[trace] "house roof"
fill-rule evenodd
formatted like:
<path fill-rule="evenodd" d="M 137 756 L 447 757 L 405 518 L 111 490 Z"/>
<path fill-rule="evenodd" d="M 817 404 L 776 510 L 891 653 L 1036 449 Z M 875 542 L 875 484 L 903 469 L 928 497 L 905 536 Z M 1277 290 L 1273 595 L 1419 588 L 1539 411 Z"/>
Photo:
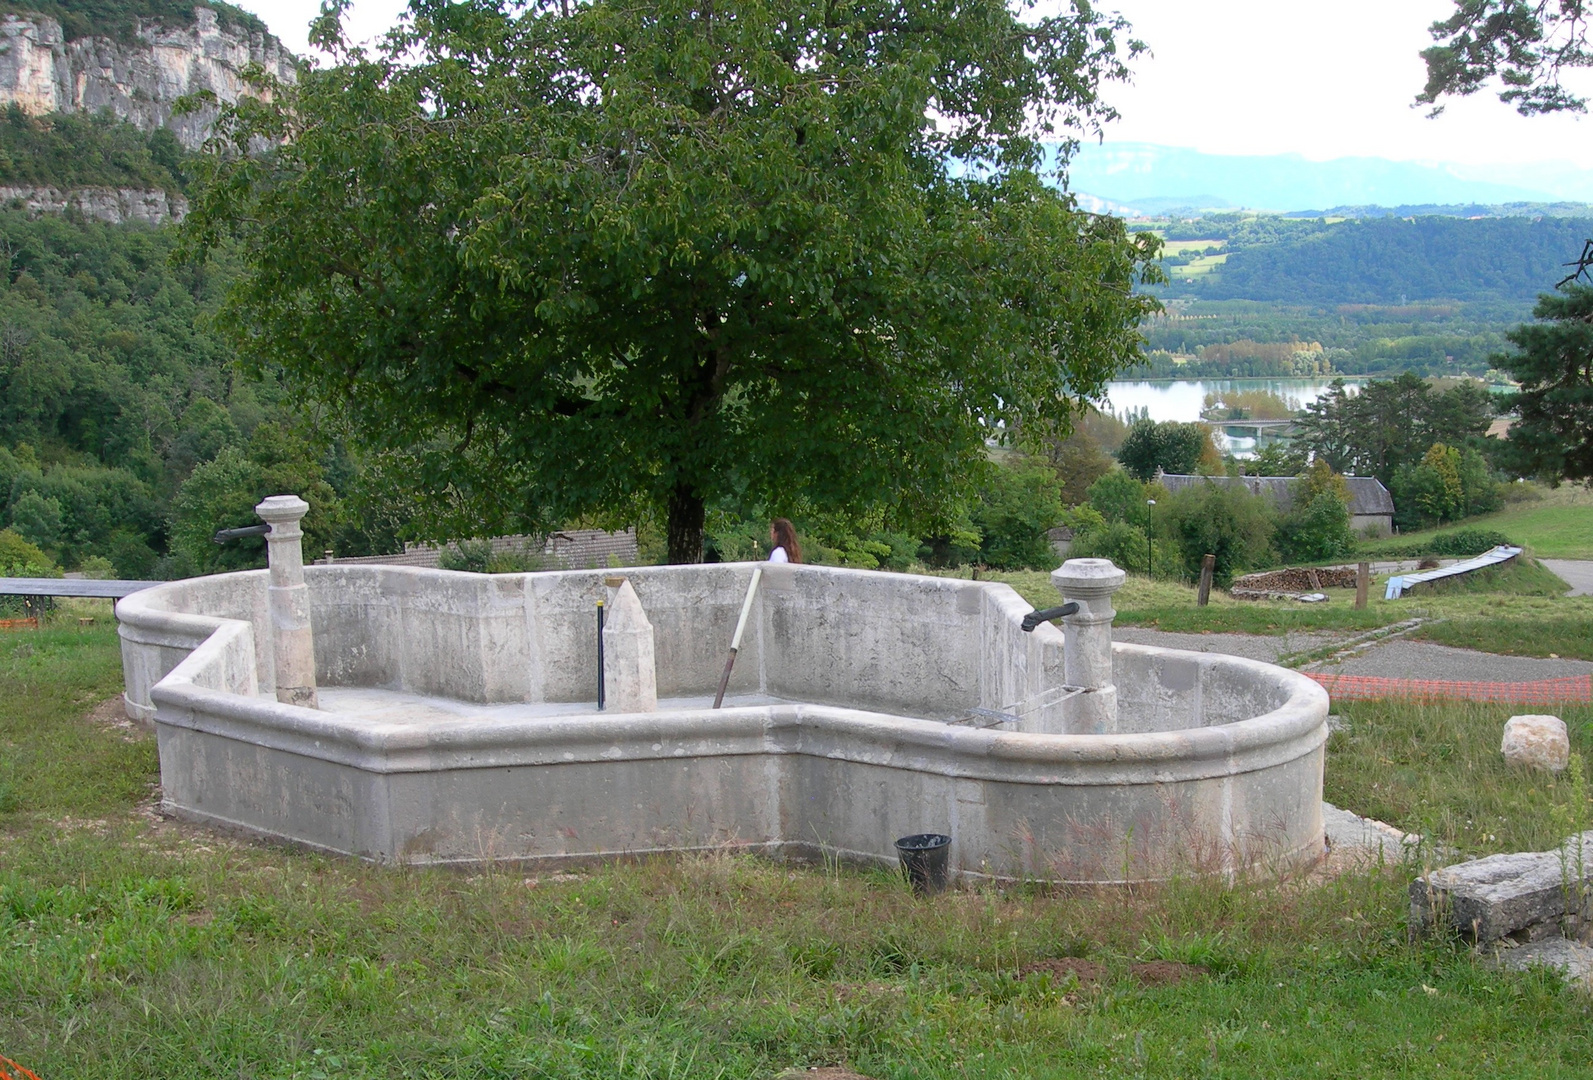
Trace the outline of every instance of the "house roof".
<path fill-rule="evenodd" d="M 1287 511 L 1292 507 L 1300 481 L 1298 477 L 1211 477 L 1194 475 L 1162 473 L 1157 478 L 1171 493 L 1201 482 L 1226 484 L 1241 483 L 1253 494 L 1267 496 L 1280 510 Z M 1350 495 L 1348 510 L 1352 516 L 1367 516 L 1390 515 L 1394 514 L 1394 504 L 1389 491 L 1375 477 L 1344 477 Z"/>

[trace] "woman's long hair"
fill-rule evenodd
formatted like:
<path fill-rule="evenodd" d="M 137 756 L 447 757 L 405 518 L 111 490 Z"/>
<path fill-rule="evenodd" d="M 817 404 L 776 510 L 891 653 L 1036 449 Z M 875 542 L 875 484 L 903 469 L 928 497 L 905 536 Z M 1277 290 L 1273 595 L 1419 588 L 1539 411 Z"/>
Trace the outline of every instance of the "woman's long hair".
<path fill-rule="evenodd" d="M 771 523 L 771 529 L 776 546 L 784 548 L 789 561 L 797 564 L 802 561 L 801 550 L 794 527 L 788 519 L 782 517 L 774 519 Z"/>

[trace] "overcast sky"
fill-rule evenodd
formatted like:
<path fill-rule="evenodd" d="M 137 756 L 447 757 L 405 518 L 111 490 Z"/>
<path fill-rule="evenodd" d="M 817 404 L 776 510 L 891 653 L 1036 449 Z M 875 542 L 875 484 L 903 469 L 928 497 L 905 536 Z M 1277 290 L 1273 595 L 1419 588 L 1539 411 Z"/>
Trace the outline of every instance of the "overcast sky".
<path fill-rule="evenodd" d="M 1459 164 L 1479 179 L 1528 181 L 1533 162 L 1567 162 L 1593 169 L 1593 120 L 1569 117 L 1523 118 L 1486 93 L 1449 104 L 1445 115 L 1432 121 L 1410 103 L 1425 81 L 1418 52 L 1430 42 L 1426 27 L 1454 9 L 1450 0 L 1118 0 L 1116 5 L 1155 54 L 1138 62 L 1133 83 L 1108 92 L 1123 118 L 1106 131 L 1107 141 L 1140 141 L 1228 154 L 1299 153 L 1316 160 L 1352 155 Z M 307 54 L 306 27 L 319 8 L 319 0 L 244 0 L 295 53 Z M 355 0 L 349 26 L 357 38 L 373 37 L 395 21 L 404 0 Z M 1593 90 L 1593 77 L 1581 81 Z"/>

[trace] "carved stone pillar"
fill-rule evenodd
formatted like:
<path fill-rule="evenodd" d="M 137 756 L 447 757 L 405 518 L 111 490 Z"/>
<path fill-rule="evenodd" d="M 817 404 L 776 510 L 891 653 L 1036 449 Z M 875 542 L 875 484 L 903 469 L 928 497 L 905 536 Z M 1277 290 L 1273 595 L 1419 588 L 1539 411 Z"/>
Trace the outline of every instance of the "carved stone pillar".
<path fill-rule="evenodd" d="M 318 709 L 313 638 L 307 589 L 304 579 L 300 521 L 309 508 L 305 501 L 291 494 L 268 497 L 255 508 L 258 515 L 272 527 L 267 535 L 269 574 L 268 600 L 275 667 L 276 698 L 279 702 Z"/>
<path fill-rule="evenodd" d="M 1073 699 L 1072 731 L 1079 733 L 1111 733 L 1117 731 L 1117 694 L 1113 676 L 1112 625 L 1116 613 L 1110 598 L 1126 581 L 1126 574 L 1107 559 L 1069 559 L 1050 576 L 1065 601 L 1077 601 L 1080 606 L 1075 614 L 1063 617 L 1065 681 L 1070 685 L 1089 689 L 1088 693 Z"/>

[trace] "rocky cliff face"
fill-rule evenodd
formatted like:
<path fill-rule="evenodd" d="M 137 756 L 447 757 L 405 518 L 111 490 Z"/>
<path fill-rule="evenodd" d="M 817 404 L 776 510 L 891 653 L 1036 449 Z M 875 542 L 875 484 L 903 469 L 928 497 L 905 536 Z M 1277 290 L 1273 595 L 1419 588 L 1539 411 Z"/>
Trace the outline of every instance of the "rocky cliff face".
<path fill-rule="evenodd" d="M 221 101 L 234 102 L 246 91 L 240 72 L 253 63 L 285 82 L 295 78 L 295 60 L 273 36 L 243 33 L 220 25 L 213 10 L 196 8 L 196 23 L 189 28 L 169 29 L 152 23 L 140 29 L 138 45 L 128 46 L 106 38 L 87 38 L 66 42 L 59 22 L 41 15 L 8 15 L 0 20 L 0 105 L 16 102 L 30 113 L 109 111 L 144 130 L 167 126 L 187 148 L 194 149 L 203 141 L 215 116 L 214 109 L 173 117 L 171 108 L 179 97 L 202 90 L 212 90 Z"/>
<path fill-rule="evenodd" d="M 25 209 L 32 216 L 44 213 L 65 213 L 70 207 L 89 219 L 118 224 L 137 222 L 156 226 L 181 221 L 188 209 L 187 200 L 180 195 L 163 191 L 131 188 L 84 187 L 65 190 L 49 187 L 0 186 L 0 205 Z"/>

